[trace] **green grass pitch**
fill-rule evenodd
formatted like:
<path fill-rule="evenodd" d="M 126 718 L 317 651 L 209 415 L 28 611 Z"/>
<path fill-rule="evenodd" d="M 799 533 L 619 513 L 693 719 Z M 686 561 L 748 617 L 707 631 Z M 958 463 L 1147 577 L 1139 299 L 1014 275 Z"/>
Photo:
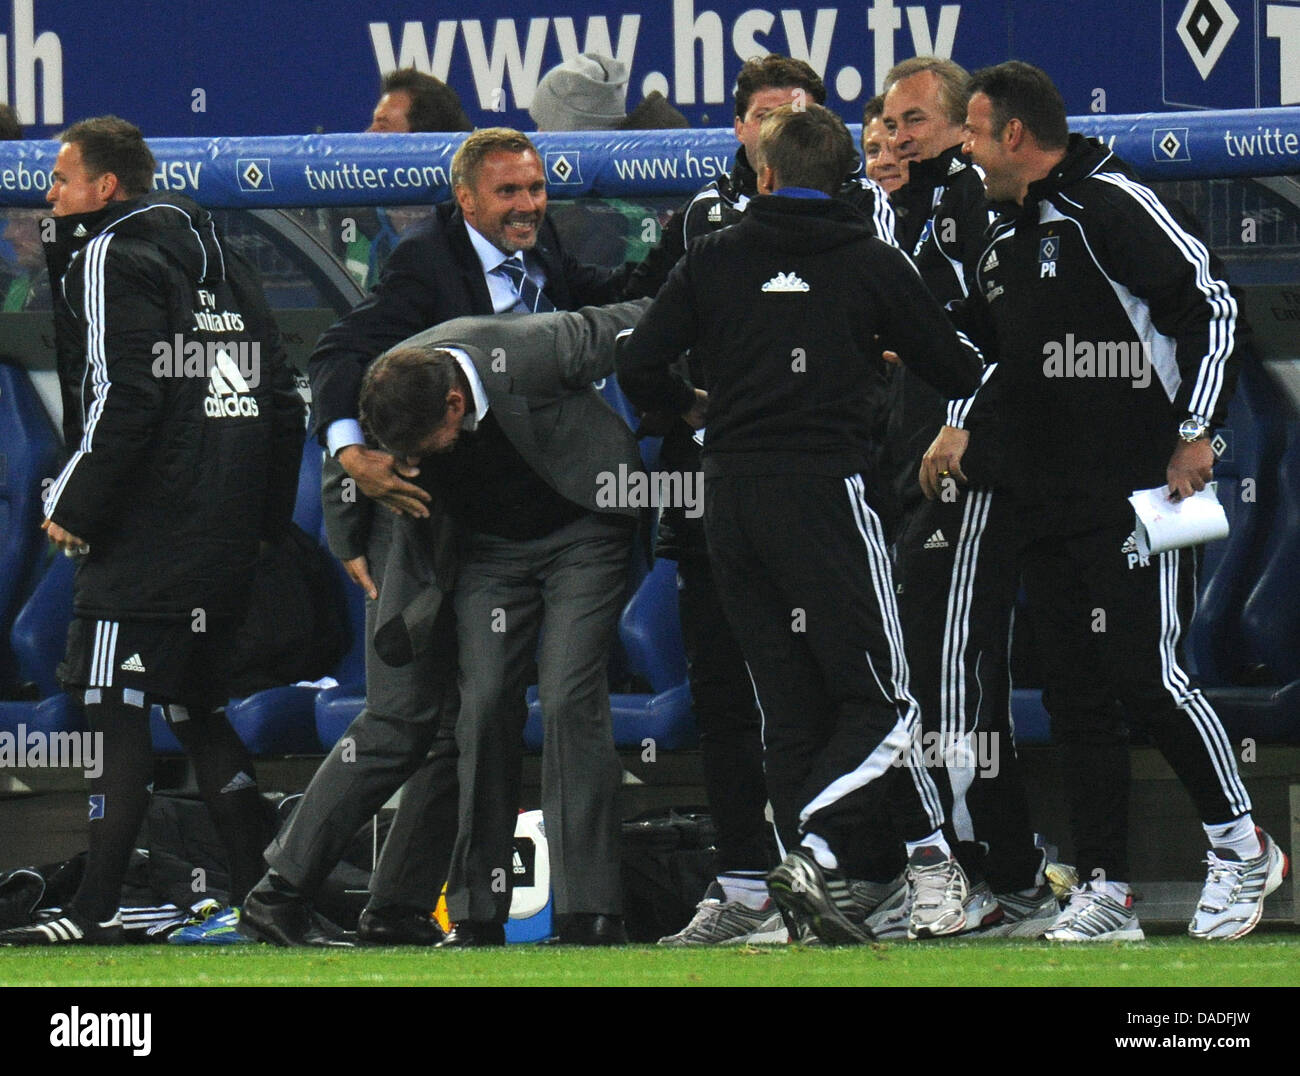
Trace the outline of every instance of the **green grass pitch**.
<path fill-rule="evenodd" d="M 890 944 L 841 949 L 781 947 L 671 951 L 642 946 L 614 950 L 521 946 L 502 950 L 438 952 L 403 949 L 361 949 L 352 951 L 280 950 L 265 946 L 202 949 L 150 946 L 0 950 L 0 986 L 104 986 L 815 986 L 1300 986 L 1300 933 L 1260 933 L 1237 942 L 1215 945 L 1184 938 L 1158 937 L 1143 943 L 1070 947 L 996 940 Z"/>

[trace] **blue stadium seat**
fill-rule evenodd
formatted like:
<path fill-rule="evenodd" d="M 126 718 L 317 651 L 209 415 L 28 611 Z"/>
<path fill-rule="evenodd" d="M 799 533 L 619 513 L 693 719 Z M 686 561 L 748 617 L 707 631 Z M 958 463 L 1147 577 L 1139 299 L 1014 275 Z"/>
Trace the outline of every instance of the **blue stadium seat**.
<path fill-rule="evenodd" d="M 255 756 L 318 754 L 322 748 L 316 725 L 316 702 L 319 688 L 287 685 L 269 688 L 242 699 L 230 700 L 226 714 L 239 737 Z M 304 445 L 293 521 L 324 544 L 321 502 L 321 476 L 322 452 L 316 440 L 309 435 Z M 183 754 L 183 749 L 168 727 L 159 706 L 151 711 L 151 727 L 155 754 Z M 364 653 L 357 650 L 361 633 L 352 625 L 352 645 L 333 675 L 341 680 L 340 674 L 363 680 Z M 357 589 L 345 580 L 339 567 L 339 586 L 353 592 Z M 349 592 L 349 622 L 351 626 L 354 612 Z M 345 600 L 341 590 L 339 600 Z"/>
<path fill-rule="evenodd" d="M 58 475 L 59 436 L 23 368 L 0 361 L 0 624 L 8 626 L 43 571 L 46 539 L 39 529 L 43 516 L 41 480 Z M 18 673 L 7 630 L 0 633 L 0 687 L 14 683 Z"/>
<path fill-rule="evenodd" d="M 678 610 L 676 561 L 656 560 L 653 568 L 624 608 L 619 624 L 619 637 L 627 656 L 630 670 L 649 684 L 656 692 L 665 691 L 682 683 L 688 678 Z"/>
<path fill-rule="evenodd" d="M 15 620 L 9 638 L 17 667 L 23 679 L 36 684 L 41 697 L 39 701 L 19 701 L 0 703 L 0 730 L 16 731 L 18 724 L 44 732 L 79 731 L 86 727 L 82 709 L 60 691 L 54 672 L 64 653 L 68 623 L 72 617 L 73 582 L 75 574 L 75 560 L 57 555 L 51 559 L 47 569 Z"/>
<path fill-rule="evenodd" d="M 322 749 L 328 752 L 365 705 L 365 597 L 361 590 L 347 578 L 341 566 L 336 563 L 341 584 L 344 589 L 350 646 L 334 675 L 339 682 L 338 687 L 321 690 L 316 696 L 314 703 L 314 721 L 317 738 Z"/>
<path fill-rule="evenodd" d="M 640 424 L 638 411 L 624 395 L 615 375 L 611 374 L 594 383 L 601 396 L 634 432 Z M 657 437 L 647 437 L 641 439 L 638 444 L 643 463 L 647 470 L 653 470 L 658 462 L 662 439 Z"/>
<path fill-rule="evenodd" d="M 323 517 L 321 497 L 323 450 L 309 431 L 304 447 L 300 468 L 293 520 L 307 535 L 317 535 L 321 530 Z"/>
<path fill-rule="evenodd" d="M 46 736 L 60 732 L 77 732 L 86 730 L 86 721 L 81 707 L 73 702 L 66 694 L 61 693 L 37 702 L 0 702 L 0 732 L 8 732 L 16 735 L 20 725 L 28 732 L 38 732 Z"/>
<path fill-rule="evenodd" d="M 1293 422 L 1286 427 L 1285 450 L 1278 467 L 1276 487 L 1270 497 L 1272 513 L 1266 528 L 1267 541 L 1241 614 L 1241 623 L 1250 655 L 1257 659 L 1271 684 L 1288 684 L 1300 678 L 1300 602 L 1297 598 L 1297 582 L 1300 578 L 1300 430 Z"/>
<path fill-rule="evenodd" d="M 68 627 L 73 615 L 73 589 L 76 567 L 75 559 L 55 555 L 50 557 L 48 567 L 13 623 L 10 633 L 10 641 L 21 678 L 36 685 L 42 698 L 58 694 L 60 689 L 55 677 L 55 670 L 64 653 Z"/>
<path fill-rule="evenodd" d="M 1264 547 L 1270 538 L 1266 515 L 1268 506 L 1278 504 L 1277 463 L 1281 453 L 1280 436 L 1285 425 L 1266 375 L 1258 362 L 1248 357 L 1243 363 L 1225 427 L 1219 432 L 1225 447 L 1215 466 L 1219 497 L 1231 526 L 1227 539 L 1206 545 L 1201 566 L 1197 613 L 1187 633 L 1186 650 L 1190 669 L 1206 687 L 1240 684 L 1254 658 L 1242 620 L 1242 610 L 1257 579 Z"/>

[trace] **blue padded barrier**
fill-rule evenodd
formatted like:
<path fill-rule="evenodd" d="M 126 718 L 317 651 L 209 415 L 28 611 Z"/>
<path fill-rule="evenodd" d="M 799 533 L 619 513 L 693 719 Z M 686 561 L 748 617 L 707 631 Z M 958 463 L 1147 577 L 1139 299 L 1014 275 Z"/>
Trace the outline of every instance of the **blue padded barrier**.
<path fill-rule="evenodd" d="M 209 208 L 258 208 L 363 205 L 431 204 L 449 197 L 450 161 L 464 134 L 344 134 L 150 139 L 151 148 L 164 169 L 189 168 L 195 180 L 184 192 Z M 640 195 L 689 195 L 703 183 L 700 161 L 709 157 L 719 171 L 729 168 L 737 143 L 729 126 L 682 130 L 545 132 L 531 136 L 543 158 L 552 198 L 633 197 Z M 1270 128 L 1279 144 L 1300 137 L 1300 110 L 1291 107 L 1262 109 L 1132 114 L 1093 114 L 1068 118 L 1071 129 L 1103 138 L 1147 180 L 1177 180 L 1300 172 L 1300 156 L 1282 153 L 1254 154 L 1233 153 L 1224 138 L 1232 130 Z M 29 140 L 0 143 L 0 171 L 47 175 L 56 157 L 58 142 Z M 45 185 L 33 181 L 24 188 L 0 190 L 0 204 L 44 207 Z M 359 178 L 363 182 L 313 182 L 308 174 Z M 411 171 L 421 174 L 422 182 L 410 183 Z M 1176 149 L 1166 140 L 1176 131 Z M 860 125 L 849 126 L 859 139 Z"/>

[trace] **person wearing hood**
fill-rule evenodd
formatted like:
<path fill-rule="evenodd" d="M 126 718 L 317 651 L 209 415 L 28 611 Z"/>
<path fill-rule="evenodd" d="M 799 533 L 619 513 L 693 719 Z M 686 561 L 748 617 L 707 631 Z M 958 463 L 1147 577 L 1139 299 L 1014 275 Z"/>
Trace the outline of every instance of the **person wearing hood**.
<path fill-rule="evenodd" d="M 230 861 L 232 903 L 237 906 L 260 874 L 265 825 L 252 759 L 223 714 L 234 638 L 261 543 L 274 541 L 290 526 L 304 428 L 302 407 L 255 273 L 220 242 L 209 213 L 184 197 L 149 193 L 157 165 L 138 128 L 115 116 L 83 120 L 64 131 L 48 194 L 57 230 L 47 254 L 51 280 L 57 280 L 56 343 L 69 459 L 45 495 L 45 531 L 57 548 L 78 559 L 73 618 L 59 681 L 82 705 L 100 747 L 101 773 L 90 780 L 89 857 L 81 887 L 60 915 L 0 933 L 0 945 L 111 944 L 124 940 L 118 906 L 128 858 L 146 810 L 154 763 L 148 717 L 155 702 L 193 760 L 198 782 Z M 227 913 L 208 921 L 228 940 L 234 937 L 234 915 Z"/>
<path fill-rule="evenodd" d="M 705 526 L 710 562 L 728 620 L 741 646 L 764 720 L 765 771 L 778 834 L 789 854 L 767 879 L 770 892 L 787 917 L 833 945 L 869 941 L 856 916 L 851 880 L 865 877 L 861 833 L 878 823 L 890 794 L 885 776 L 896 765 L 909 765 L 911 801 L 897 810 L 899 830 L 908 845 L 912 937 L 947 935 L 965 926 L 966 881 L 943 836 L 938 793 L 918 757 L 917 706 L 911 694 L 885 538 L 864 491 L 884 367 L 881 349 L 887 349 L 950 398 L 971 393 L 983 369 L 978 353 L 963 344 L 902 253 L 875 237 L 870 220 L 832 196 L 856 157 L 852 139 L 840 118 L 818 104 L 778 107 L 761 122 L 758 144 L 757 191 L 740 222 L 693 242 L 633 334 L 616 370 L 627 397 L 648 411 L 679 414 L 704 436 Z M 672 369 L 686 348 L 702 373 L 707 394 Z"/>

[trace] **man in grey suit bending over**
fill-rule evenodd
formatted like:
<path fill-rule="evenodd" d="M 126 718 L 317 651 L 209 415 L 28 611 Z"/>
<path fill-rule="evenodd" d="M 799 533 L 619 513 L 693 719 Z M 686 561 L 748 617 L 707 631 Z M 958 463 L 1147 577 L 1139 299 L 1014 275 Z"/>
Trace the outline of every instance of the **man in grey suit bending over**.
<path fill-rule="evenodd" d="M 561 942 L 614 945 L 626 940 L 621 918 L 616 797 L 621 771 L 612 740 L 606 669 L 622 598 L 637 509 L 605 503 L 609 475 L 641 467 L 635 440 L 625 423 L 603 401 L 590 383 L 612 372 L 616 334 L 636 324 L 645 300 L 568 313 L 455 319 L 419 334 L 380 357 L 367 373 L 361 391 L 361 419 L 375 440 L 405 464 L 406 475 L 431 495 L 430 515 L 444 514 L 454 522 L 427 557 L 429 579 L 399 616 L 379 623 L 375 649 L 393 663 L 426 651 L 443 593 L 452 592 L 460 666 L 461 714 L 456 726 L 460 783 L 459 827 L 448 883 L 448 912 L 457 925 L 443 946 L 501 945 L 509 907 L 513 833 L 519 801 L 525 693 L 536 653 L 540 699 L 546 721 L 541 790 Z"/>

